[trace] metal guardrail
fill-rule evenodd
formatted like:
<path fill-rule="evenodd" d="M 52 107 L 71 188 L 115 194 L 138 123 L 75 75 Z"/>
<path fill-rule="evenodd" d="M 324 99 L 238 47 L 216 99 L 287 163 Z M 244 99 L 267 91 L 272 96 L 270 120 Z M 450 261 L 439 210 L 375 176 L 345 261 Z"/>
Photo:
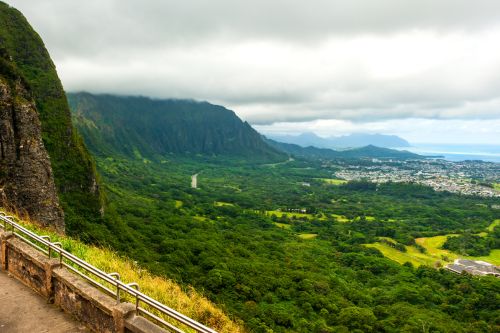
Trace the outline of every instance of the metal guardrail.
<path fill-rule="evenodd" d="M 26 243 L 51 257 L 53 253 L 58 253 L 61 267 L 64 267 L 84 278 L 89 282 L 110 295 L 115 296 L 118 303 L 121 301 L 121 291 L 131 296 L 135 299 L 136 313 L 156 322 L 177 333 L 184 333 L 184 331 L 161 318 L 140 306 L 142 303 L 146 305 L 171 319 L 183 324 L 197 332 L 206 333 L 217 333 L 217 332 L 190 318 L 170 308 L 156 300 L 140 292 L 139 284 L 135 283 L 125 283 L 121 281 L 119 273 L 106 273 L 72 254 L 62 248 L 62 244 L 58 242 L 51 242 L 49 236 L 40 236 L 33 232 L 14 222 L 14 217 L 8 216 L 4 213 L 0 211 L 0 219 L 3 223 L 0 227 L 7 231 L 9 225 L 14 235 Z M 115 287 L 117 290 L 112 290 L 97 281 L 91 277 L 81 272 L 71 265 L 75 266 Z"/>

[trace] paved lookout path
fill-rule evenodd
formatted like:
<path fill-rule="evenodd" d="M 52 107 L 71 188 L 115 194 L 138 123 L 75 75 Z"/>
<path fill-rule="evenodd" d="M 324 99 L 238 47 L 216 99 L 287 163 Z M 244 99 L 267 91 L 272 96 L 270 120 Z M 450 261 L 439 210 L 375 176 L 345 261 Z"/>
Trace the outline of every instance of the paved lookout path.
<path fill-rule="evenodd" d="M 0 333 L 85 333 L 89 332 L 84 326 L 76 321 L 69 315 L 63 312 L 55 306 L 47 303 L 45 299 L 37 294 L 32 290 L 13 278 L 8 276 L 7 273 L 0 271 Z"/>

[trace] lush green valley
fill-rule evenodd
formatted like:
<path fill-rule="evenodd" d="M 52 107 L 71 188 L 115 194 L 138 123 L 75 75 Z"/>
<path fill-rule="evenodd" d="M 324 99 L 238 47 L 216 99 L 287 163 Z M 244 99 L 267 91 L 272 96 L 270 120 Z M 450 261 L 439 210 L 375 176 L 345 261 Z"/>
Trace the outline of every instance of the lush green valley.
<path fill-rule="evenodd" d="M 157 273 L 171 277 L 183 284 L 191 284 L 227 309 L 229 313 L 243 320 L 248 328 L 256 332 L 331 332 L 346 331 L 419 332 L 423 330 L 446 332 L 489 332 L 498 328 L 500 282 L 492 277 L 479 278 L 459 275 L 425 266 L 402 265 L 385 258 L 379 251 L 362 245 L 376 241 L 381 237 L 391 237 L 401 244 L 413 245 L 417 237 L 455 233 L 484 231 L 493 220 L 499 218 L 500 212 L 491 208 L 498 200 L 467 197 L 435 192 L 427 187 L 399 184 L 375 185 L 367 183 L 332 184 L 317 178 L 328 178 L 332 172 L 319 163 L 296 161 L 278 164 L 235 163 L 222 157 L 211 158 L 170 155 L 158 162 L 118 157 L 98 157 L 98 167 L 105 180 L 109 204 L 107 222 L 113 237 L 100 236 L 92 230 L 87 231 L 90 238 L 109 244 L 139 261 Z M 190 187 L 191 175 L 198 173 L 198 190 Z M 304 208 L 306 213 L 293 213 Z"/>
<path fill-rule="evenodd" d="M 387 240 L 385 244 L 398 251 L 414 248 L 423 252 L 427 251 L 415 240 L 440 235 L 488 232 L 491 237 L 497 237 L 496 230 L 486 229 L 500 216 L 499 199 L 456 195 L 445 192 L 436 192 L 429 187 L 400 183 L 375 184 L 366 182 L 345 182 L 334 178 L 332 174 L 346 163 L 369 163 L 348 154 L 341 163 L 327 163 L 318 157 L 279 159 L 269 158 L 269 148 L 254 150 L 262 144 L 244 144 L 247 155 L 230 151 L 207 151 L 190 149 L 205 141 L 203 135 L 183 135 L 181 152 L 168 145 L 175 141 L 168 129 L 184 122 L 191 111 L 198 115 L 194 126 L 200 134 L 211 132 L 201 126 L 203 118 L 210 124 L 211 108 L 201 113 L 192 109 L 208 105 L 175 101 L 155 101 L 137 98 L 117 98 L 109 96 L 70 95 L 74 120 L 97 159 L 97 166 L 104 180 L 108 204 L 104 223 L 97 229 L 87 224 L 73 231 L 85 240 L 107 244 L 140 262 L 156 273 L 168 276 L 185 285 L 192 285 L 256 332 L 395 332 L 399 331 L 416 332 L 490 332 L 498 329 L 500 313 L 500 280 L 493 277 L 462 276 L 430 266 L 391 261 L 372 245 Z M 440 258 L 440 265 L 446 264 L 446 258 Z M 221 147 L 234 147 L 233 142 Z M 191 183 L 196 173 L 196 184 Z"/>

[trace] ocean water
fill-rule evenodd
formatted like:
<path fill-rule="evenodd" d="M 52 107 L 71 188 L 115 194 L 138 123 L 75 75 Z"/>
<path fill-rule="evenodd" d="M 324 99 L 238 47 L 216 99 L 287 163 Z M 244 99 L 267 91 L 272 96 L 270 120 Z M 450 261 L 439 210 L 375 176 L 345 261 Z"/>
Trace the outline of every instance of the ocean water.
<path fill-rule="evenodd" d="M 441 155 L 445 159 L 451 161 L 478 160 L 500 163 L 500 144 L 483 145 L 473 144 L 468 145 L 462 144 L 425 144 L 412 144 L 413 147 L 397 148 L 401 150 L 407 150 L 422 155 Z"/>

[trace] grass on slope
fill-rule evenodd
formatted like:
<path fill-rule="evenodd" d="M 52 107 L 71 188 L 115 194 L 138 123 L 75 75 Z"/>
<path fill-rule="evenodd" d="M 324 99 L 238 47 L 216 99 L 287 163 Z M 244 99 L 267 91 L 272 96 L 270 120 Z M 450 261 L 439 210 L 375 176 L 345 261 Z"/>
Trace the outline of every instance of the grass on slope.
<path fill-rule="evenodd" d="M 315 238 L 319 235 L 318 234 L 308 233 L 302 233 L 298 235 L 298 237 L 304 240 L 310 240 Z"/>
<path fill-rule="evenodd" d="M 331 216 L 335 218 L 337 222 L 343 223 L 347 223 L 351 221 L 346 217 L 342 215 L 335 214 L 331 214 Z"/>
<path fill-rule="evenodd" d="M 289 212 L 285 212 L 276 210 L 272 210 L 270 211 L 266 211 L 267 215 L 271 216 L 274 215 L 279 218 L 280 218 L 283 216 L 287 217 L 288 218 L 304 218 L 308 219 L 312 218 L 312 215 L 311 214 L 303 213 Z"/>
<path fill-rule="evenodd" d="M 122 257 L 111 250 L 94 246 L 87 245 L 75 239 L 65 236 L 58 235 L 54 232 L 42 228 L 29 221 L 24 221 L 18 220 L 18 223 L 40 235 L 49 235 L 52 242 L 61 242 L 64 249 L 68 251 L 98 268 L 106 272 L 119 272 L 121 280 L 127 283 L 135 282 L 139 283 L 142 292 L 168 306 L 220 332 L 232 333 L 245 332 L 242 326 L 231 320 L 224 312 L 203 296 L 197 292 L 191 287 L 183 288 L 174 282 L 168 279 L 154 275 L 137 265 L 137 263 L 127 258 Z M 185 332 L 191 332 L 188 328 Z"/>
<path fill-rule="evenodd" d="M 234 206 L 234 204 L 226 202 L 219 201 L 215 201 L 214 204 L 214 206 L 219 207 L 227 206 L 232 207 Z"/>
<path fill-rule="evenodd" d="M 455 236 L 457 235 L 450 235 L 430 237 L 426 238 L 419 238 L 415 241 L 426 248 L 428 254 L 434 257 L 443 255 L 447 255 L 450 259 L 463 258 L 475 260 L 480 260 L 489 262 L 496 265 L 500 265 L 500 249 L 491 250 L 490 254 L 487 256 L 480 256 L 476 257 L 470 256 L 460 256 L 450 251 L 442 249 L 441 248 L 448 236 Z"/>
<path fill-rule="evenodd" d="M 321 178 L 320 178 L 317 179 L 320 180 L 330 185 L 337 185 L 335 186 L 346 184 L 347 182 L 346 180 L 340 179 Z"/>
<path fill-rule="evenodd" d="M 442 266 L 458 258 L 462 258 L 485 261 L 496 265 L 500 265 L 500 249 L 492 250 L 488 256 L 480 256 L 476 257 L 468 256 L 461 256 L 449 250 L 442 249 L 443 244 L 444 244 L 449 236 L 457 236 L 454 234 L 450 234 L 448 235 L 444 235 L 431 237 L 419 238 L 416 239 L 416 243 L 422 246 L 426 249 L 426 253 L 421 253 L 415 246 L 405 246 L 407 252 L 402 252 L 392 247 L 385 243 L 379 242 L 365 245 L 374 248 L 375 248 L 382 252 L 384 256 L 401 264 L 408 262 L 412 263 L 415 266 L 425 265 L 434 266 L 439 262 Z M 495 220 L 487 229 L 491 231 L 497 224 L 498 226 L 500 220 Z"/>
<path fill-rule="evenodd" d="M 415 247 L 411 246 L 406 246 L 407 252 L 402 252 L 384 243 L 377 242 L 372 244 L 366 244 L 366 246 L 378 249 L 384 256 L 401 264 L 408 262 L 412 264 L 417 267 L 423 265 L 433 266 L 438 260 L 433 258 L 433 257 L 419 252 Z"/>
<path fill-rule="evenodd" d="M 311 220 L 315 218 L 321 221 L 325 221 L 328 220 L 328 216 L 324 214 L 319 214 L 315 215 L 307 213 L 289 212 L 285 212 L 277 210 L 270 210 L 266 211 L 266 215 L 270 216 L 274 215 L 278 218 L 285 217 L 289 219 L 304 219 Z M 338 222 L 343 223 L 351 222 L 349 219 L 342 215 L 334 214 L 329 215 Z M 368 216 L 366 220 L 370 220 Z"/>
<path fill-rule="evenodd" d="M 287 230 L 291 230 L 292 226 L 288 224 L 275 222 L 274 225 L 275 225 L 280 228 Z"/>
<path fill-rule="evenodd" d="M 495 227 L 500 225 L 500 219 L 497 219 L 493 221 L 493 223 L 488 226 L 487 229 L 488 232 L 492 232 Z"/>

